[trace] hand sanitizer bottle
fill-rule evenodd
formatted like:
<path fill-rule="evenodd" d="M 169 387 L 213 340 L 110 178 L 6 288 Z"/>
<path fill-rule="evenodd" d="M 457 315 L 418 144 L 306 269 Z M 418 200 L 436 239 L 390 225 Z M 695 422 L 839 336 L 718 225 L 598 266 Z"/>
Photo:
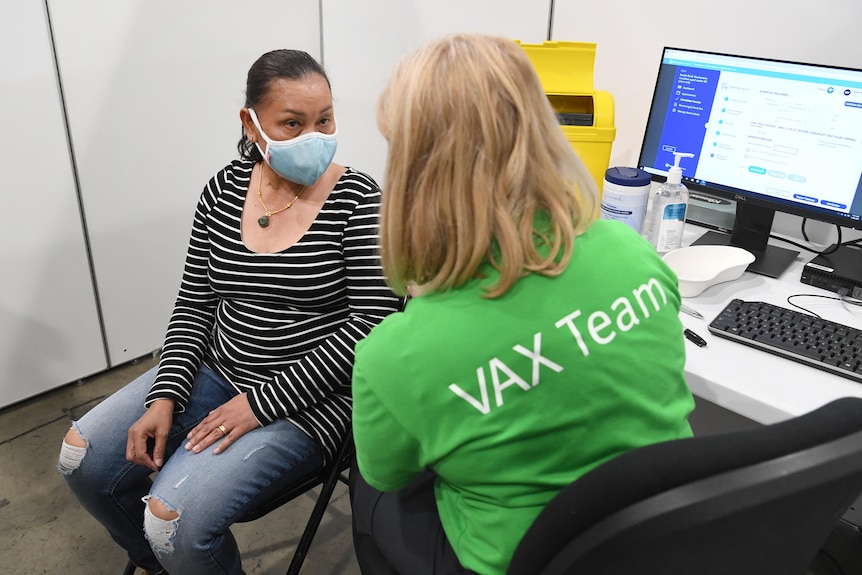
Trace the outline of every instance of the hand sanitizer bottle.
<path fill-rule="evenodd" d="M 679 165 L 680 157 L 695 157 L 690 153 L 674 152 L 674 165 L 670 168 L 666 182 L 660 185 L 655 191 L 650 199 L 645 219 L 643 236 L 656 248 L 657 253 L 662 254 L 681 247 L 686 213 L 689 200 L 688 188 L 681 183 L 682 171 Z"/>

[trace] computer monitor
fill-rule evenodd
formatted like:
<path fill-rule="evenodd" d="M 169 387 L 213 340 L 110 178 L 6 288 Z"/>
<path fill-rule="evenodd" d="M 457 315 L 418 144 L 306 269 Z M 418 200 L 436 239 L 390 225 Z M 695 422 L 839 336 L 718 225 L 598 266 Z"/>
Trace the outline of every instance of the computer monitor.
<path fill-rule="evenodd" d="M 674 160 L 673 152 L 691 152 L 695 158 L 682 158 L 683 182 L 692 190 L 736 201 L 736 212 L 732 235 L 709 231 L 698 243 L 725 243 L 749 250 L 758 258 L 748 269 L 777 278 L 799 252 L 766 244 L 776 211 L 862 230 L 862 70 L 666 47 L 662 55 L 638 165 L 662 182 Z"/>

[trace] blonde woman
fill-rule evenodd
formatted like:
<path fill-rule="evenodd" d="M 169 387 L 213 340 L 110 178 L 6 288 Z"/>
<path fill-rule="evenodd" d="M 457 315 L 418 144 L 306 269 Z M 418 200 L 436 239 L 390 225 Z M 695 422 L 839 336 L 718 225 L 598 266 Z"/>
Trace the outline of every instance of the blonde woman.
<path fill-rule="evenodd" d="M 596 219 L 599 191 L 564 136 L 535 72 L 521 48 L 511 40 L 462 33 L 435 41 L 406 58 L 396 68 L 378 104 L 378 125 L 389 145 L 382 209 L 381 234 L 383 270 L 396 294 L 414 294 L 404 313 L 388 316 L 358 345 L 353 374 L 354 428 L 359 476 L 354 473 L 354 513 L 357 553 L 373 544 L 396 572 L 413 575 L 470 572 L 486 575 L 504 574 L 518 541 L 542 508 L 560 489 L 603 461 L 644 444 L 690 436 L 688 417 L 694 403 L 683 374 L 685 356 L 676 279 L 649 245 L 624 224 Z"/>

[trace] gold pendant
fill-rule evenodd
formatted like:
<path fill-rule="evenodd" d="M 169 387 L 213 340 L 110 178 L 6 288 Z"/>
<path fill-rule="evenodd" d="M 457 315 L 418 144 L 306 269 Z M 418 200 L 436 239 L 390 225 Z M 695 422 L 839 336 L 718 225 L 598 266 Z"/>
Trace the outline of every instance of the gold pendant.
<path fill-rule="evenodd" d="M 257 221 L 260 227 L 264 228 L 268 227 L 270 219 L 268 215 L 264 215 L 260 217 Z"/>

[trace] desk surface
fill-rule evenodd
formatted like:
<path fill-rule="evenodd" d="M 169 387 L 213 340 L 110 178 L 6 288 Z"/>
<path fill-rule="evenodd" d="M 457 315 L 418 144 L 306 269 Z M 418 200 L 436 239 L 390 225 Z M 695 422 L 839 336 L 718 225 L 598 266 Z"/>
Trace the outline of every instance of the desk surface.
<path fill-rule="evenodd" d="M 708 341 L 703 349 L 686 340 L 686 378 L 695 395 L 757 422 L 769 424 L 808 412 L 844 395 L 862 397 L 862 384 L 735 342 L 711 335 L 707 326 L 732 298 L 767 302 L 791 308 L 786 296 L 797 294 L 816 294 L 833 296 L 837 294 L 799 282 L 802 268 L 815 255 L 803 251 L 780 278 L 774 279 L 747 272 L 737 280 L 712 286 L 696 297 L 683 299 L 684 303 L 697 310 L 704 316 L 703 320 L 680 313 L 682 323 Z M 795 303 L 819 314 L 824 318 L 862 329 L 862 309 L 847 305 L 837 300 L 799 297 L 792 299 Z M 685 240 L 688 244 L 707 230 L 686 223 Z"/>

